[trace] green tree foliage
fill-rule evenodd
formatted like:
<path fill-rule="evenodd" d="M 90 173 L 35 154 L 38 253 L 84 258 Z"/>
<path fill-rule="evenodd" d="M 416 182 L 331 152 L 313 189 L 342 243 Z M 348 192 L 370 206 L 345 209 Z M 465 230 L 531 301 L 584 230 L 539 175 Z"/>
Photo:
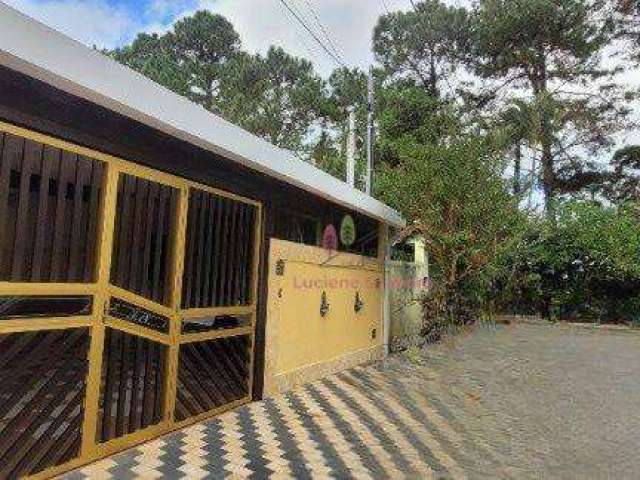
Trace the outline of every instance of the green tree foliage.
<path fill-rule="evenodd" d="M 381 123 L 381 135 L 395 158 L 395 162 L 382 164 L 377 176 L 376 186 L 381 197 L 414 222 L 412 228 L 424 236 L 439 287 L 436 294 L 425 302 L 430 321 L 445 319 L 459 321 L 474 317 L 480 305 L 479 298 L 469 291 L 470 286 L 481 282 L 485 270 L 498 250 L 504 248 L 510 241 L 512 231 L 520 220 L 517 204 L 502 176 L 503 170 L 502 161 L 497 155 L 491 138 L 467 132 L 458 121 L 458 112 L 445 105 L 435 106 L 438 100 L 424 94 L 420 88 L 405 92 L 415 106 L 421 100 L 423 108 L 414 108 L 415 118 L 409 118 L 403 105 L 388 109 Z M 431 113 L 437 111 L 439 121 L 434 122 Z"/>
<path fill-rule="evenodd" d="M 312 153 L 312 157 L 319 167 L 342 180 L 346 180 L 346 146 L 348 134 L 348 124 L 349 112 L 352 107 L 356 115 L 356 186 L 361 186 L 365 168 L 366 158 L 365 153 L 367 133 L 366 129 L 367 115 L 367 74 L 358 68 L 349 69 L 344 66 L 333 71 L 327 82 L 328 86 L 325 115 L 322 122 L 322 132 Z"/>
<path fill-rule="evenodd" d="M 611 161 L 614 170 L 608 175 L 601 188 L 602 192 L 606 198 L 617 204 L 621 204 L 629 201 L 640 202 L 640 146 L 635 145 L 622 148 L 615 153 Z"/>
<path fill-rule="evenodd" d="M 502 260 L 514 273 L 510 281 L 499 280 L 494 291 L 508 300 L 506 308 L 518 310 L 524 313 L 540 313 L 548 318 L 590 320 L 604 322 L 638 322 L 640 302 L 640 220 L 637 203 L 616 207 L 586 202 L 571 202 L 560 207 L 556 222 L 533 222 L 527 237 Z"/>
<path fill-rule="evenodd" d="M 480 0 L 472 17 L 472 42 L 468 57 L 470 64 L 481 78 L 497 80 L 488 96 L 492 98 L 510 88 L 511 92 L 524 91 L 533 97 L 530 120 L 534 119 L 536 128 L 532 130 L 532 145 L 539 155 L 541 171 L 540 180 L 544 194 L 547 214 L 553 215 L 554 201 L 559 195 L 575 192 L 602 180 L 591 160 L 611 148 L 613 144 L 612 135 L 626 126 L 625 120 L 629 113 L 627 104 L 628 96 L 618 88 L 614 81 L 615 71 L 603 68 L 601 54 L 612 38 L 609 22 L 604 21 L 600 2 L 596 0 Z"/>
<path fill-rule="evenodd" d="M 131 44 L 106 53 L 119 62 L 135 70 L 154 81 L 179 94 L 185 96 L 191 96 L 190 75 L 186 69 L 181 66 L 179 59 L 167 36 L 159 36 L 155 34 L 140 33 Z"/>
<path fill-rule="evenodd" d="M 179 64 L 188 72 L 191 79 L 190 89 L 196 101 L 211 111 L 222 113 L 217 102 L 225 70 L 239 52 L 240 46 L 240 39 L 232 24 L 223 16 L 205 11 L 198 11 L 191 17 L 187 17 L 175 23 L 173 27 L 173 32 L 168 32 L 166 41 L 173 47 Z"/>
<path fill-rule="evenodd" d="M 323 80 L 315 73 L 312 65 L 309 61 L 289 55 L 280 47 L 271 47 L 265 56 L 257 55 L 242 55 L 237 57 L 226 73 L 226 79 L 223 83 L 221 104 L 227 118 L 275 144 L 293 151 L 301 152 L 305 146 L 306 138 L 312 125 L 325 114 L 326 106 Z"/>
<path fill-rule="evenodd" d="M 175 23 L 172 30 L 161 36 L 141 33 L 130 45 L 109 52 L 115 59 L 147 76 L 166 87 L 199 103 L 209 110 L 218 113 L 222 113 L 218 103 L 218 97 L 226 67 L 240 51 L 240 39 L 232 24 L 222 16 L 205 11 L 198 11 L 191 17 L 187 17 Z"/>
<path fill-rule="evenodd" d="M 454 132 L 458 132 L 461 128 L 459 119 L 452 112 L 453 107 L 447 101 L 434 97 L 427 91 L 421 88 L 413 87 L 394 86 L 388 88 L 381 92 L 380 107 L 378 116 L 379 126 L 377 161 L 384 165 L 397 166 L 402 160 L 403 139 L 410 139 L 417 144 L 435 144 L 453 136 Z"/>
<path fill-rule="evenodd" d="M 620 15 L 615 18 L 618 35 L 627 41 L 627 45 L 629 48 L 630 57 L 640 64 L 640 3 L 635 0 L 612 0 L 614 12 Z"/>
<path fill-rule="evenodd" d="M 423 87 L 433 96 L 441 96 L 443 89 L 442 84 L 451 80 L 459 65 L 460 53 L 467 43 L 467 11 L 463 8 L 450 7 L 440 0 L 425 0 L 415 3 L 415 9 L 407 12 L 393 12 L 381 17 L 374 31 L 374 52 L 377 60 L 383 67 L 389 78 L 393 80 L 404 79 Z"/>
<path fill-rule="evenodd" d="M 358 68 L 349 69 L 345 67 L 334 70 L 329 78 L 328 83 L 330 90 L 330 118 L 337 123 L 342 124 L 348 119 L 348 112 L 351 107 L 355 107 L 357 115 L 361 123 L 366 118 L 367 98 L 367 74 Z"/>
<path fill-rule="evenodd" d="M 506 109 L 499 113 L 495 122 L 491 127 L 502 130 L 505 154 L 510 155 L 513 159 L 513 193 L 517 195 L 521 194 L 525 189 L 523 185 L 522 167 L 523 149 L 531 145 L 534 141 L 535 136 L 531 133 L 535 131 L 534 117 L 530 102 L 520 99 L 515 99 L 507 105 Z"/>
<path fill-rule="evenodd" d="M 157 35 L 140 34 L 130 45 L 108 52 L 115 59 L 147 76 L 177 93 L 188 97 L 197 103 L 279 146 L 301 153 L 305 152 L 310 129 L 316 121 L 326 115 L 326 98 L 323 81 L 315 72 L 310 62 L 290 55 L 280 48 L 271 47 L 265 56 L 248 54 L 242 51 L 239 36 L 231 23 L 222 16 L 205 11 L 199 11 L 192 15 L 176 22 L 172 30 L 161 36 Z"/>

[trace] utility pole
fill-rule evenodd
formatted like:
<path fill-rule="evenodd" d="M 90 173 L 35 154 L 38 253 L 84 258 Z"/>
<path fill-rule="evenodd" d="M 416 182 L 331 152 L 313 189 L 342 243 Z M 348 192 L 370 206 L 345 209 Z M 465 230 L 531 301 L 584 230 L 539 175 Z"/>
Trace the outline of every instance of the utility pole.
<path fill-rule="evenodd" d="M 347 154 L 346 171 L 347 182 L 351 187 L 355 187 L 355 170 L 356 138 L 355 126 L 356 122 L 355 108 L 351 106 L 348 110 L 349 114 L 348 125 L 348 133 L 346 153 Z"/>
<path fill-rule="evenodd" d="M 371 195 L 372 191 L 373 178 L 373 159 L 374 137 L 375 133 L 374 128 L 374 91 L 373 70 L 373 66 L 370 65 L 368 79 L 368 104 L 367 109 L 368 113 L 367 118 L 367 163 L 366 186 L 365 190 L 368 195 Z"/>

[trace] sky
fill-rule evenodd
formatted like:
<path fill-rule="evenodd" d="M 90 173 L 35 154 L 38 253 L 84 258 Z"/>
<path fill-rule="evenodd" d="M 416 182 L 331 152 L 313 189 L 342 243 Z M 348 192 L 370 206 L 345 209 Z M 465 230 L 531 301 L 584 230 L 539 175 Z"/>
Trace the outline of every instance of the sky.
<path fill-rule="evenodd" d="M 89 46 L 113 48 L 128 43 L 140 32 L 165 32 L 177 20 L 203 8 L 221 14 L 231 21 L 240 35 L 245 51 L 264 53 L 270 45 L 281 46 L 290 53 L 310 59 L 319 73 L 326 78 L 337 65 L 315 42 L 286 9 L 280 0 L 0 0 Z M 411 0 L 285 0 L 303 15 L 312 28 L 319 32 L 318 19 L 346 64 L 366 69 L 374 61 L 371 49 L 373 29 L 380 15 L 390 11 L 411 9 Z M 623 133 L 617 142 L 619 146 L 640 142 L 640 131 Z M 627 72 L 622 76 L 629 84 L 640 86 L 639 70 L 635 69 Z M 471 4 L 471 0 L 444 0 L 450 4 L 458 6 Z M 640 122 L 640 108 L 634 108 L 634 119 Z"/>
<path fill-rule="evenodd" d="M 264 52 L 273 44 L 284 47 L 290 53 L 311 59 L 320 74 L 326 77 L 337 65 L 315 42 L 278 0 L 1 0 L 12 6 L 83 43 L 100 47 L 113 47 L 122 45 L 133 39 L 138 32 L 149 31 L 161 32 L 167 30 L 175 20 L 188 15 L 199 9 L 206 9 L 223 15 L 231 21 L 240 35 L 245 49 L 252 52 Z M 390 10 L 409 9 L 410 0 L 287 0 L 305 16 L 309 24 L 314 24 L 316 15 L 331 38 L 345 63 L 366 69 L 373 60 L 371 49 L 371 40 L 373 29 L 379 16 Z"/>

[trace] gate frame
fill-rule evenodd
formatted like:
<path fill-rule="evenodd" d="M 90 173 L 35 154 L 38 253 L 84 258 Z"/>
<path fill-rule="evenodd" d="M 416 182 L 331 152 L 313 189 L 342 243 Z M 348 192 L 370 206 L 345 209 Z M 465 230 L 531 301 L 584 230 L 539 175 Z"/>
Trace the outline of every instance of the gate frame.
<path fill-rule="evenodd" d="M 89 327 L 91 339 L 87 357 L 88 365 L 83 406 L 82 439 L 78 457 L 60 465 L 50 467 L 29 477 L 34 479 L 49 478 L 79 467 L 144 442 L 250 402 L 253 394 L 258 293 L 263 221 L 263 206 L 261 202 L 163 172 L 27 129 L 0 121 L 0 132 L 14 135 L 80 155 L 102 162 L 106 168 L 102 181 L 94 264 L 94 283 L 40 283 L 0 281 L 0 296 L 35 295 L 93 295 L 92 315 L 5 320 L 0 323 L 0 334 Z M 240 306 L 182 309 L 181 304 L 189 197 L 191 190 L 199 190 L 256 207 L 253 258 L 251 264 L 251 297 L 248 305 Z M 121 174 L 127 174 L 174 188 L 179 191 L 177 206 L 172 219 L 174 223 L 169 260 L 171 294 L 169 306 L 160 304 L 110 283 L 111 263 L 117 205 L 118 182 Z M 167 346 L 167 371 L 164 381 L 163 416 L 159 423 L 100 444 L 96 439 L 104 341 L 106 327 L 132 334 Z M 247 335 L 251 344 L 248 368 L 247 395 L 230 403 L 179 422 L 175 421 L 174 414 L 177 391 L 178 357 L 180 344 Z M 169 334 L 164 334 L 145 327 L 107 316 L 110 296 L 170 318 Z M 192 334 L 181 334 L 182 319 L 197 317 L 203 315 L 251 315 L 251 324 L 237 328 Z"/>

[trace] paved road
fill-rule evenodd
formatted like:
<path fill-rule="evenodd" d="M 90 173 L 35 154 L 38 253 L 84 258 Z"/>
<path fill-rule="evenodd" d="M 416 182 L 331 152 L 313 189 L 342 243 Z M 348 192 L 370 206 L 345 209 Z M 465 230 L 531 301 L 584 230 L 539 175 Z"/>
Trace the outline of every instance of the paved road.
<path fill-rule="evenodd" d="M 407 478 L 640 479 L 640 332 L 595 331 L 563 326 L 520 325 L 480 328 L 428 349 L 417 364 L 397 355 L 377 365 L 355 369 L 297 389 L 285 396 L 253 404 L 163 438 L 72 473 L 65 478 L 326 478 Z"/>

